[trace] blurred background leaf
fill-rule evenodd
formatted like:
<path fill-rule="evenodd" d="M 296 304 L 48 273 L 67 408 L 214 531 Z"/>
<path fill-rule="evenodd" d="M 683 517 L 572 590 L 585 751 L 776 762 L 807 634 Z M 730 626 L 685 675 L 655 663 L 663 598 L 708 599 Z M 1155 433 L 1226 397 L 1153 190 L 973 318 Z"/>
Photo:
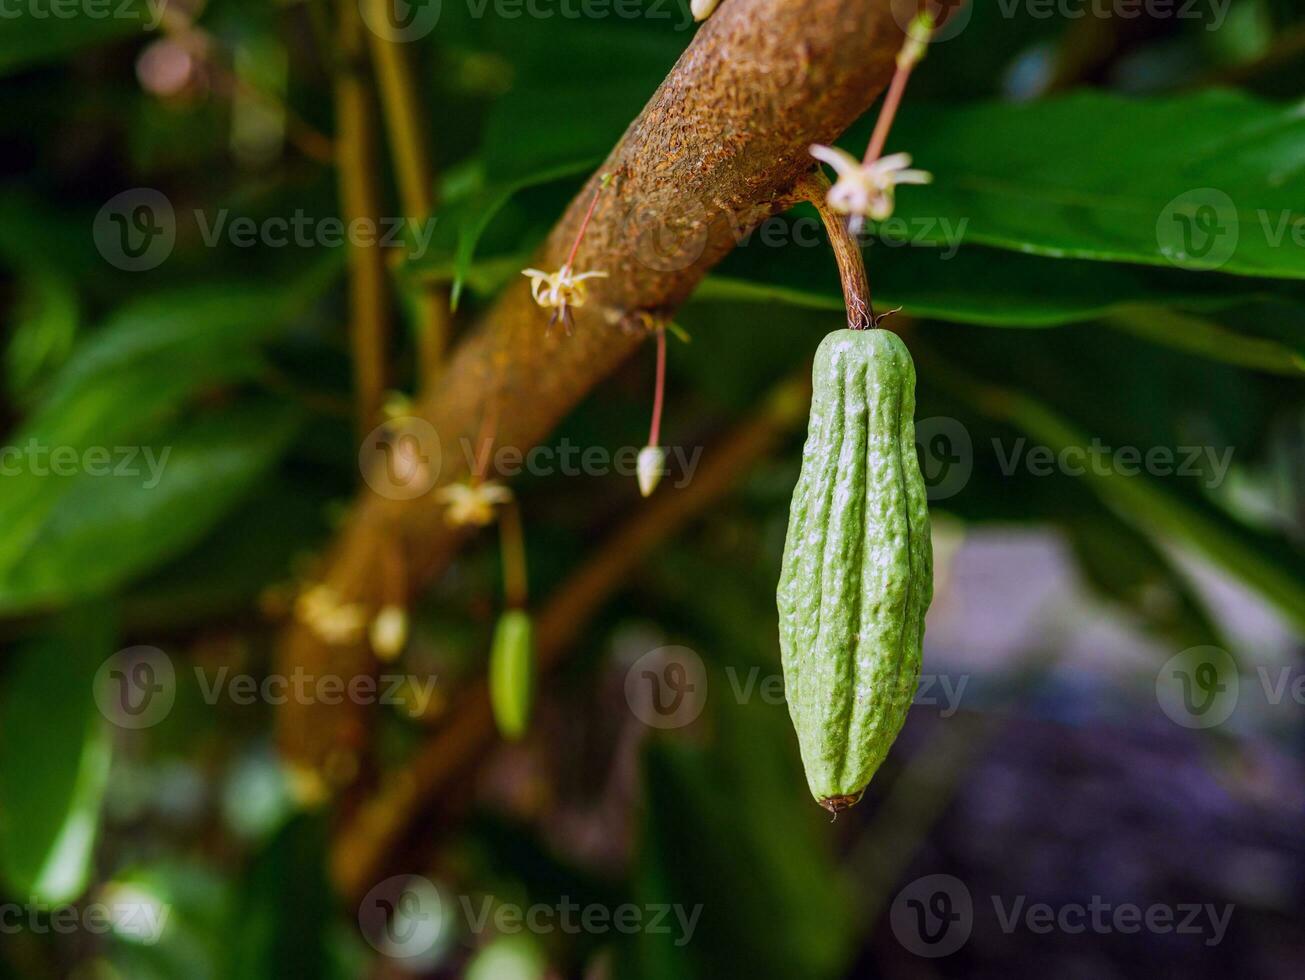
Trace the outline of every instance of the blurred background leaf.
<path fill-rule="evenodd" d="M 0 865 L 7 892 L 54 906 L 77 900 L 91 881 L 94 852 L 98 841 L 101 805 L 109 773 L 111 751 L 108 724 L 94 700 L 96 672 L 114 648 L 113 611 L 104 607 L 88 607 L 66 613 L 57 627 L 24 643 L 6 666 L 0 696 Z"/>

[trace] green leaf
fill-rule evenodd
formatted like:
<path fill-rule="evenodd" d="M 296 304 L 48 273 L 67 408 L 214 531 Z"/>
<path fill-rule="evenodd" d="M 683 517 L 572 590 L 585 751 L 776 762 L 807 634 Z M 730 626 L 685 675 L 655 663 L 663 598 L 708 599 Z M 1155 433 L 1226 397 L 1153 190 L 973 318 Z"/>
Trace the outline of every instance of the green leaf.
<path fill-rule="evenodd" d="M 113 295 L 113 269 L 103 261 L 87 228 L 94 216 L 60 201 L 42 199 L 15 186 L 0 188 L 0 263 L 20 274 L 54 276 L 75 284 L 79 292 L 103 298 Z"/>
<path fill-rule="evenodd" d="M 156 25 L 163 0 L 111 0 L 97 4 L 85 3 L 63 4 L 53 0 L 29 0 L 9 10 L 0 19 L 0 75 L 8 75 L 25 68 L 68 57 L 82 48 L 103 43 L 134 34 L 143 34 Z"/>
<path fill-rule="evenodd" d="M 465 199 L 452 201 L 440 214 L 441 220 L 458 228 L 450 301 L 456 309 L 479 239 L 508 201 L 526 189 L 591 172 L 607 155 L 632 120 L 651 97 L 688 37 L 650 29 L 661 26 L 655 16 L 648 24 L 558 19 L 531 22 L 528 27 L 498 17 L 492 27 L 493 42 L 511 56 L 518 76 L 510 91 L 495 103 L 486 118 L 484 138 L 478 158 L 483 175 L 482 186 Z M 566 64 L 566 71 L 559 74 L 558 63 Z"/>
<path fill-rule="evenodd" d="M 156 862 L 131 868 L 116 875 L 96 897 L 104 902 L 131 902 L 141 908 L 140 916 L 149 913 L 162 927 L 160 934 L 143 941 L 138 935 L 110 933 L 107 953 L 119 976 L 140 980 L 166 980 L 184 975 L 189 980 L 215 980 L 219 975 L 215 969 L 230 941 L 226 914 L 231 904 L 232 884 L 226 876 L 227 869 L 219 864 L 211 866 L 160 848 Z M 149 928 L 138 919 L 141 928 Z"/>
<path fill-rule="evenodd" d="M 1161 639 L 1177 645 L 1176 649 L 1205 644 L 1227 647 L 1227 643 L 1195 590 L 1164 552 L 1146 537 L 1138 534 L 1105 508 L 1098 505 L 1081 509 L 1064 520 L 1065 529 L 1086 580 L 1101 594 L 1126 605 Z"/>
<path fill-rule="evenodd" d="M 1243 526 L 1212 505 L 1170 489 L 1169 485 L 1142 473 L 1125 473 L 1110 467 L 1086 466 L 1082 477 L 1107 506 L 1140 533 L 1160 542 L 1185 546 L 1222 568 L 1274 605 L 1292 624 L 1305 629 L 1305 581 L 1298 557 L 1280 541 Z M 1077 426 L 1040 401 L 1023 394 L 976 384 L 954 377 L 949 385 L 990 415 L 1007 420 L 1059 454 L 1070 447 L 1081 451 L 1089 458 L 1092 439 Z"/>
<path fill-rule="evenodd" d="M 5 353 L 6 376 L 11 390 L 20 400 L 30 400 L 34 390 L 49 373 L 59 367 L 71 351 L 80 320 L 80 312 L 75 290 L 70 279 L 60 274 L 46 270 L 34 270 L 20 280 L 20 293 L 9 343 Z"/>
<path fill-rule="evenodd" d="M 110 761 L 109 725 L 96 706 L 93 692 L 96 671 L 114 647 L 113 619 L 102 609 L 86 609 L 64 615 L 55 631 L 23 643 L 8 666 L 0 706 L 0 864 L 9 894 L 53 904 L 72 902 L 87 888 Z"/>
<path fill-rule="evenodd" d="M 258 852 L 244 879 L 239 895 L 229 910 L 226 950 L 229 958 L 224 976 L 256 980 L 285 980 L 334 977 L 339 974 L 330 967 L 326 940 L 333 910 L 332 891 L 324 871 L 329 863 L 329 830 L 325 814 L 309 814 L 290 821 Z"/>
<path fill-rule="evenodd" d="M 852 921 L 847 900 L 820 833 L 824 820 L 804 792 L 787 715 L 783 706 L 754 703 L 740 705 L 728 696 L 713 699 L 715 743 L 703 749 L 655 741 L 648 750 L 646 821 L 636 888 L 640 900 L 678 906 L 686 918 L 700 905 L 696 929 L 687 943 L 678 935 L 641 935 L 638 975 L 646 977 L 736 976 L 821 978 L 840 975 L 850 948 Z M 709 683 L 727 691 L 731 679 L 714 671 Z M 764 922 L 785 922 L 784 929 L 757 929 Z"/>
<path fill-rule="evenodd" d="M 162 565 L 137 582 L 123 601 L 123 620 L 130 627 L 156 629 L 181 628 L 198 617 L 212 617 L 233 614 L 253 604 L 265 587 L 293 575 L 293 559 L 313 549 L 330 531 L 325 515 L 332 488 L 304 479 L 292 482 L 271 472 L 256 484 L 256 489 L 177 560 Z"/>
<path fill-rule="evenodd" d="M 442 216 L 457 227 L 457 240 L 454 254 L 450 303 L 455 311 L 458 307 L 463 287 L 469 275 L 478 242 L 494 218 L 515 195 L 523 190 L 587 172 L 593 168 L 602 157 L 589 156 L 558 164 L 515 179 L 505 179 L 475 192 L 470 198 L 447 209 Z"/>
<path fill-rule="evenodd" d="M 1249 301 L 1267 293 L 1265 285 L 1258 281 L 1081 261 L 1061 261 L 973 246 L 962 247 L 951 254 L 936 249 L 878 244 L 865 250 L 876 311 L 881 312 L 901 306 L 907 315 L 979 325 L 1019 327 L 1047 327 L 1088 320 L 1137 305 L 1177 305 L 1200 310 L 1214 310 Z M 719 301 L 777 303 L 841 314 L 845 307 L 829 248 L 761 248 L 751 239 L 695 290 L 692 302 Z"/>
<path fill-rule="evenodd" d="M 916 165 L 934 174 L 932 185 L 900 189 L 895 216 L 879 228 L 887 236 L 916 235 L 943 244 L 941 219 L 964 227 L 963 241 L 1053 257 L 1182 266 L 1257 277 L 1305 279 L 1305 249 L 1292 239 L 1305 228 L 1299 188 L 1305 172 L 1300 150 L 1305 137 L 1305 118 L 1298 105 L 1277 106 L 1231 91 L 1207 91 L 1166 98 L 1138 99 L 1090 91 L 1026 104 L 906 106 L 890 139 L 889 151 L 909 150 Z"/>
<path fill-rule="evenodd" d="M 1124 307 L 1113 312 L 1106 320 L 1110 325 L 1143 338 L 1210 359 L 1265 372 L 1293 376 L 1305 375 L 1305 356 L 1273 340 L 1245 336 L 1213 322 L 1171 310 L 1148 308 Z"/>
<path fill-rule="evenodd" d="M 105 473 L 100 462 L 92 469 L 85 454 L 74 474 L 64 477 L 27 470 L 18 478 L 45 491 L 23 496 L 26 508 L 16 515 L 16 533 L 9 534 L 0 552 L 0 609 L 9 613 L 105 593 L 191 546 L 247 493 L 285 448 L 297 425 L 297 413 L 270 403 L 257 403 L 224 410 L 161 432 L 148 446 L 127 446 L 125 452 L 111 454 L 113 471 L 122 465 L 135 469 L 134 474 Z"/>
<path fill-rule="evenodd" d="M 136 554 L 113 554 L 95 564 L 84 581 L 99 577 L 99 584 L 83 591 L 92 595 L 164 558 L 205 530 L 277 451 L 269 441 L 286 437 L 286 425 L 265 407 L 242 464 L 201 424 L 194 433 L 178 420 L 187 403 L 206 388 L 256 378 L 264 368 L 260 345 L 284 330 L 333 271 L 325 266 L 308 276 L 274 288 L 235 284 L 169 291 L 128 304 L 79 345 L 51 382 L 29 419 L 3 449 L 4 476 L 0 492 L 0 610 L 73 596 L 61 579 L 72 570 L 59 564 L 76 557 L 78 540 L 103 541 L 107 528 L 94 526 L 97 521 L 181 519 L 156 538 L 148 526 Z M 202 474 L 187 474 L 186 466 L 202 466 L 207 453 L 216 467 L 210 502 L 204 490 Z M 164 482 L 154 486 L 149 467 L 166 449 L 183 453 L 165 460 Z M 230 423 L 234 438 L 248 426 L 247 413 L 235 412 Z M 137 471 L 125 476 L 88 474 L 121 466 Z M 72 551 L 37 554 L 55 540 Z M 41 584 L 22 578 L 38 570 L 47 578 Z M 132 537 L 126 530 L 109 538 L 125 543 Z M 200 504 L 193 512 L 182 499 Z"/>
<path fill-rule="evenodd" d="M 15 441 L 34 438 L 49 445 L 82 445 L 88 437 L 102 443 L 128 437 L 176 408 L 181 402 L 205 386 L 254 378 L 262 367 L 260 345 L 286 330 L 288 324 L 325 282 L 321 272 L 317 271 L 299 281 L 273 287 L 231 283 L 177 289 L 148 296 L 122 307 L 76 349 Z"/>

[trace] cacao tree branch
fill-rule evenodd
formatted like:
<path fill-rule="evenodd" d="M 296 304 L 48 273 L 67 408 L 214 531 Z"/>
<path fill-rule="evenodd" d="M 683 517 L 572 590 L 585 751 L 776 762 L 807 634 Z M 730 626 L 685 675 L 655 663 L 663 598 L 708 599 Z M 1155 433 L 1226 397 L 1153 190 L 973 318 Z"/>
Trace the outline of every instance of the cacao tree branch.
<path fill-rule="evenodd" d="M 832 141 L 865 111 L 890 78 L 903 36 L 888 0 L 729 0 L 707 21 L 608 158 L 575 197 L 531 264 L 540 269 L 560 269 L 603 174 L 613 175 L 579 248 L 575 269 L 606 271 L 609 278 L 591 280 L 591 298 L 577 310 L 573 335 L 545 331 L 547 313 L 534 304 L 525 278 L 510 286 L 452 354 L 439 385 L 422 398 L 414 411 L 434 427 L 443 445 L 439 483 L 453 482 L 467 473 L 465 441 L 474 440 L 488 401 L 497 400 L 497 445 L 526 449 L 545 437 L 568 410 L 648 336 L 647 327 L 668 318 L 743 234 L 796 199 L 795 183 L 812 168 L 810 143 Z M 364 490 L 324 562 L 321 578 L 343 601 L 378 608 L 375 568 L 384 543 L 402 550 L 415 589 L 442 572 L 465 536 L 448 527 L 430 496 L 399 502 Z M 340 705 L 287 703 L 278 717 L 281 751 L 299 771 L 327 779 L 356 772 L 367 707 L 346 702 Z M 348 677 L 372 669 L 372 658 L 361 643 L 328 644 L 300 622 L 290 627 L 280 650 L 280 670 Z"/>

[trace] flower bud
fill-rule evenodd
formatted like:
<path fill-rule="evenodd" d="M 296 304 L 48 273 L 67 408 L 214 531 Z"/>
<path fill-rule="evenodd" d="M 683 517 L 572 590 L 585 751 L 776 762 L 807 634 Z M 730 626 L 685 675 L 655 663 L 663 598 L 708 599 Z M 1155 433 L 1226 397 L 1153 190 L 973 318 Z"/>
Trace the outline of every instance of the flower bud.
<path fill-rule="evenodd" d="M 396 658 L 402 651 L 406 643 L 408 634 L 408 619 L 406 611 L 400 606 L 391 604 L 383 607 L 370 624 L 369 635 L 372 648 L 378 658 L 387 662 Z"/>
<path fill-rule="evenodd" d="M 695 20 L 700 22 L 704 20 L 714 11 L 720 0 L 691 0 L 691 11 Z"/>
<path fill-rule="evenodd" d="M 638 453 L 636 472 L 641 495 L 646 498 L 653 493 L 665 472 L 665 452 L 660 446 L 646 446 Z"/>
<path fill-rule="evenodd" d="M 529 615 L 521 610 L 508 610 L 500 617 L 495 630 L 489 665 L 489 682 L 491 706 L 496 725 L 503 737 L 509 740 L 516 740 L 522 737 L 529 725 L 534 691 L 534 659 L 533 628 Z"/>

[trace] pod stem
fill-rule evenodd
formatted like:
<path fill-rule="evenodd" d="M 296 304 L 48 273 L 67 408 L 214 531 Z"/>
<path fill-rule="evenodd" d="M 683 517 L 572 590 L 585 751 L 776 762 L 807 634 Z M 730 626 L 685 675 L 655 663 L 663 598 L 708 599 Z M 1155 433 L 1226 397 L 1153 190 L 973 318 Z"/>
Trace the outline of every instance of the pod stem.
<path fill-rule="evenodd" d="M 517 501 L 513 500 L 502 507 L 499 516 L 499 524 L 505 598 L 507 607 L 511 609 L 524 609 L 528 600 L 526 548 L 520 510 Z"/>
<path fill-rule="evenodd" d="M 841 215 L 829 206 L 827 199 L 830 183 L 823 171 L 817 169 L 802 177 L 796 188 L 818 211 L 834 252 L 842 287 L 847 313 L 847 327 L 858 331 L 876 326 L 871 290 L 863 257 L 859 244 Z"/>
<path fill-rule="evenodd" d="M 655 447 L 659 445 L 660 439 L 660 429 L 664 398 L 666 363 L 666 332 L 664 328 L 658 328 L 656 332 L 657 353 L 656 358 L 656 374 L 653 407 L 648 446 Z"/>

